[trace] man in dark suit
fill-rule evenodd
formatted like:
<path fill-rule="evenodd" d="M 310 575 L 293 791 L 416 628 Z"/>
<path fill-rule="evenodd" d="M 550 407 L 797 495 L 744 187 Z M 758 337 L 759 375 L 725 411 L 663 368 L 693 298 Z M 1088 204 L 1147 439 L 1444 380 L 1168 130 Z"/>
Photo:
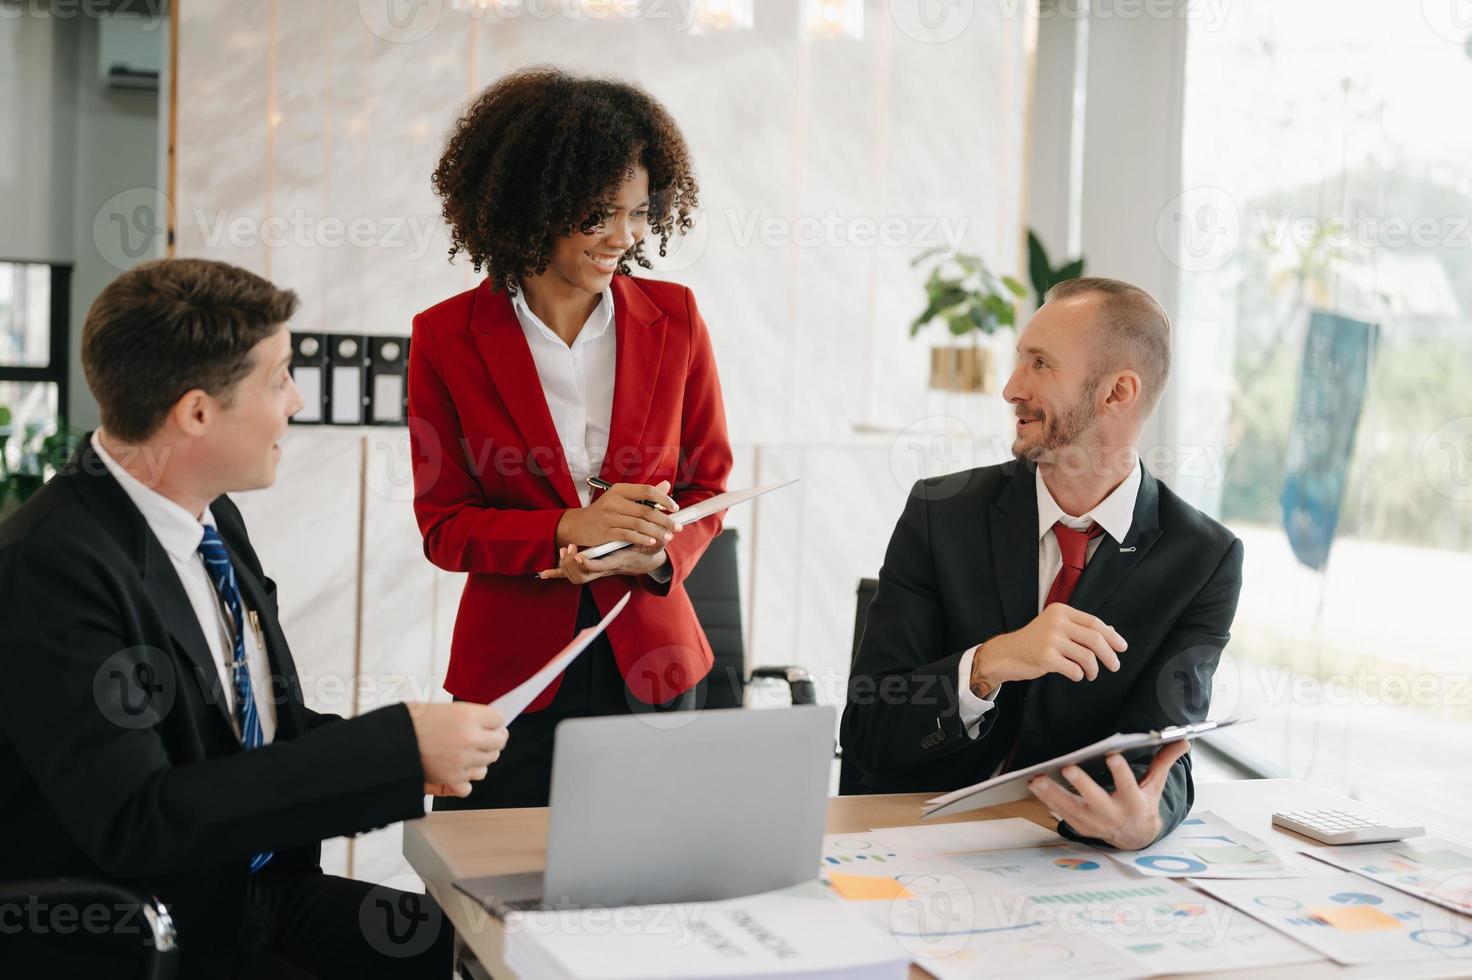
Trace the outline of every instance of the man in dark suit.
<path fill-rule="evenodd" d="M 224 493 L 270 486 L 288 418 L 303 405 L 289 374 L 291 342 L 285 326 L 297 297 L 242 269 L 200 260 L 168 260 L 139 266 L 104 288 L 85 321 L 81 359 L 104 422 L 60 473 L 0 528 L 0 620 L 5 630 L 0 707 L 0 880 L 100 877 L 155 896 L 168 906 L 177 929 L 185 977 L 447 977 L 452 934 L 432 901 L 322 874 L 318 842 L 423 815 L 424 793 L 467 795 L 506 742 L 504 723 L 494 708 L 475 704 L 394 705 L 348 720 L 306 708 L 292 655 L 278 622 L 276 586 L 263 572 L 237 509 Z M 140 931 L 103 910 L 0 909 L 7 926 L 28 917 L 32 938 L 89 914 L 100 916 L 90 931 Z M 45 945 L 45 976 L 116 976 L 109 964 L 82 961 L 90 944 L 62 939 Z"/>
<path fill-rule="evenodd" d="M 1241 585 L 1242 544 L 1231 532 L 1191 507 L 1142 467 L 1135 446 L 1170 373 L 1169 323 L 1149 293 L 1113 279 L 1077 279 L 1055 287 L 1018 340 L 1018 363 L 1003 393 L 1018 417 L 1012 462 L 917 482 L 890 542 L 853 669 L 841 736 L 846 759 L 861 769 L 866 789 L 877 792 L 952 790 L 1064 754 L 1117 732 L 1147 731 L 1205 719 L 1213 674 L 1234 617 Z M 1194 799 L 1187 743 L 1178 741 L 1148 758 L 1109 757 L 1104 766 L 1064 770 L 1073 792 L 1041 776 L 1028 787 L 1063 820 L 1060 833 L 1125 849 L 1142 848 L 1175 828 Z"/>

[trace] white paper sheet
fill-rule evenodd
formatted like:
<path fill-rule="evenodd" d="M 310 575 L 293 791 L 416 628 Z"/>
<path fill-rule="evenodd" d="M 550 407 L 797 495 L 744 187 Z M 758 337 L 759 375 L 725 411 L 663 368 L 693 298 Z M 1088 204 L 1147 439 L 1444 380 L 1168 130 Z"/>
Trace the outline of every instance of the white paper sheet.
<path fill-rule="evenodd" d="M 627 593 L 619 600 L 597 625 L 581 630 L 572 641 L 531 677 L 493 702 L 492 706 L 502 713 L 507 725 L 523 712 L 572 661 L 585 650 L 598 635 L 602 633 L 627 604 L 632 593 Z"/>
<path fill-rule="evenodd" d="M 833 900 L 816 881 L 788 889 L 720 902 L 520 913 L 507 923 L 506 964 L 520 976 L 590 978 L 613 980 L 654 977 L 717 978 L 838 976 L 903 980 L 908 972 L 907 957 L 891 939 L 844 903 Z"/>
<path fill-rule="evenodd" d="M 1024 918 L 1066 935 L 1083 934 L 1136 961 L 1152 975 L 1222 971 L 1310 962 L 1320 958 L 1311 950 L 1233 908 L 1174 881 L 1156 878 L 1136 878 L 1125 881 L 1108 881 L 1097 886 L 1053 885 L 1031 887 L 1019 886 L 1016 896 L 1025 902 Z"/>
<path fill-rule="evenodd" d="M 1312 876 L 1318 872 L 1294 855 L 1278 853 L 1266 842 L 1237 828 L 1209 811 L 1191 813 L 1176 830 L 1148 848 L 1125 852 L 1100 849 L 1099 853 L 1138 873 L 1154 877 L 1187 878 L 1277 878 Z"/>
<path fill-rule="evenodd" d="M 1472 929 L 1465 918 L 1346 871 L 1319 877 L 1272 880 L 1192 880 L 1194 885 L 1342 964 L 1349 965 L 1421 960 L 1443 960 L 1449 964 L 1464 963 L 1472 974 Z"/>
<path fill-rule="evenodd" d="M 939 853 L 989 851 L 1061 843 L 1065 841 L 1055 832 L 1023 818 L 1001 818 L 950 823 L 907 826 L 873 831 L 872 836 L 893 846 Z"/>
<path fill-rule="evenodd" d="M 1302 852 L 1332 866 L 1354 873 L 1436 904 L 1451 911 L 1472 915 L 1472 845 L 1442 838 L 1428 836 L 1399 842 L 1318 848 Z M 1467 932 L 1472 933 L 1472 918 L 1466 921 Z"/>

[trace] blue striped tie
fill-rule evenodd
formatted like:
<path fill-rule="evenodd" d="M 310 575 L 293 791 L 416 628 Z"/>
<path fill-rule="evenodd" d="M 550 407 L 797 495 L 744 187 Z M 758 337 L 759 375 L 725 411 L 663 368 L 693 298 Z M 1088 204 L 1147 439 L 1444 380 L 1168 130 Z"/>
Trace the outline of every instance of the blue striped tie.
<path fill-rule="evenodd" d="M 234 639 L 232 667 L 236 701 L 236 712 L 244 748 L 251 749 L 263 746 L 264 740 L 245 656 L 243 607 L 232 564 L 222 538 L 214 527 L 205 525 L 203 538 L 198 549 L 213 585 L 232 618 Z M 273 856 L 272 852 L 261 852 L 252 856 L 250 870 L 254 874 L 267 864 Z"/>

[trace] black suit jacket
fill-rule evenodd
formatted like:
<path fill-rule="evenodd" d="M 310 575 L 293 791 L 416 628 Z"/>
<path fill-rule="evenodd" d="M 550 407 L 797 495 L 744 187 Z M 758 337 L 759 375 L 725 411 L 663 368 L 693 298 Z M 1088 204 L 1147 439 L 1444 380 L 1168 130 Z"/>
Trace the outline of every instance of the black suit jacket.
<path fill-rule="evenodd" d="M 278 727 L 271 745 L 245 751 L 236 733 L 201 626 L 167 554 L 125 492 L 87 442 L 76 457 L 0 528 L 0 861 L 0 880 L 64 876 L 104 877 L 151 892 L 171 907 L 183 947 L 199 951 L 231 944 L 239 931 L 252 853 L 276 851 L 262 875 L 317 870 L 320 840 L 423 815 L 423 775 L 411 718 L 401 704 L 349 720 L 314 712 L 304 705 L 298 675 L 278 621 L 275 585 L 262 571 L 237 508 L 224 496 L 211 504 L 220 533 L 230 552 L 246 607 L 258 611 L 274 678 Z"/>
<path fill-rule="evenodd" d="M 1112 624 L 1129 643 L 1118 672 L 1102 670 L 1097 680 L 1075 682 L 1056 674 L 1004 685 L 974 739 L 965 732 L 958 713 L 957 672 L 964 651 L 992 637 L 1022 628 L 1038 615 L 1038 527 L 1035 466 L 1016 461 L 917 482 L 891 539 L 853 667 L 841 734 L 845 757 L 864 773 L 864 785 L 872 792 L 947 791 L 987 779 L 1017 741 L 1012 768 L 1021 768 L 1079 748 L 1117 732 L 1145 731 L 1205 719 L 1216 666 L 1235 613 L 1241 584 L 1242 544 L 1231 532 L 1181 500 L 1147 471 L 1143 473 L 1130 531 L 1122 543 L 1105 534 L 1068 604 Z M 1187 814 L 1193 798 L 1189 754 L 1173 766 L 1160 804 L 1165 834 Z M 1087 767 L 1102 786 L 1113 787 L 1106 766 Z M 1143 773 L 1153 752 L 1127 759 L 1138 776 Z"/>

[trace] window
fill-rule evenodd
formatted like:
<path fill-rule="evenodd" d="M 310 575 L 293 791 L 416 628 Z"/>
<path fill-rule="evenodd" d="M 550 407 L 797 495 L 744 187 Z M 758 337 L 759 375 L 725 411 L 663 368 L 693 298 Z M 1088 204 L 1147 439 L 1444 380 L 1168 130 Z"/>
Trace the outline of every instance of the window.
<path fill-rule="evenodd" d="M 57 462 L 42 444 L 47 438 L 63 431 L 68 379 L 68 301 L 71 270 L 69 266 L 0 260 L 0 441 L 0 506 L 11 496 L 26 496 L 38 486 L 48 466 Z"/>
<path fill-rule="evenodd" d="M 1199 491 L 1197 503 L 1231 527 L 1246 543 L 1244 587 L 1231 645 L 1214 691 L 1213 716 L 1236 712 L 1259 719 L 1219 740 L 1224 750 L 1463 836 L 1472 835 L 1464 782 L 1447 776 L 1472 737 L 1472 646 L 1462 613 L 1472 573 L 1472 321 L 1472 129 L 1458 123 L 1457 108 L 1472 85 L 1471 31 L 1423 17 L 1428 5 L 1305 0 L 1291 4 L 1234 5 L 1224 23 L 1191 22 L 1184 117 L 1181 277 L 1177 384 L 1182 442 L 1217 452 L 1221 477 Z M 1290 505 L 1306 484 L 1317 494 L 1333 540 L 1321 570 L 1304 562 L 1285 527 L 1301 537 L 1314 522 Z M 1315 405 L 1326 410 L 1315 427 L 1300 424 Z M 1303 476 L 1306 456 L 1321 464 Z"/>

